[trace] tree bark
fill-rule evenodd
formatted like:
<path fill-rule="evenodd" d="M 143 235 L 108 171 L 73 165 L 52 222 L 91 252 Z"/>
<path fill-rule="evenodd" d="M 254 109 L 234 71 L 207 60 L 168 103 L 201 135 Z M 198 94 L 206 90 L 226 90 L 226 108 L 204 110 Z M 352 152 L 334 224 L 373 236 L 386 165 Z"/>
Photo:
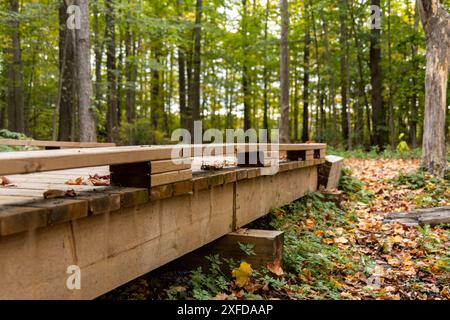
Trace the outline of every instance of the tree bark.
<path fill-rule="evenodd" d="M 98 110 L 100 110 L 102 102 L 102 72 L 101 74 L 102 66 L 102 58 L 103 52 L 104 42 L 100 40 L 99 17 L 99 0 L 94 0 L 93 9 L 93 24 L 94 44 L 95 66 L 95 105 Z"/>
<path fill-rule="evenodd" d="M 244 130 L 247 130 L 251 128 L 251 104 L 249 82 L 250 84 L 248 68 L 248 48 L 249 44 L 247 32 L 248 16 L 247 0 L 242 0 L 243 14 L 241 24 L 241 31 L 243 39 L 243 50 L 242 73 L 242 87 L 243 93 L 244 115 Z"/>
<path fill-rule="evenodd" d="M 90 62 L 90 42 L 89 19 L 89 15 L 88 0 L 77 0 L 76 3 L 80 8 L 81 14 L 81 28 L 76 33 L 76 52 L 78 71 L 77 85 L 79 106 L 79 116 L 80 138 L 81 142 L 91 142 L 96 141 L 96 132 L 94 112 L 91 105 L 92 93 L 91 65 Z"/>
<path fill-rule="evenodd" d="M 443 176 L 447 167 L 445 137 L 445 123 L 446 101 L 448 76 L 450 69 L 450 15 L 443 8 L 439 0 L 419 0 L 418 5 L 420 15 L 426 36 L 426 68 L 425 91 L 425 105 L 422 164 L 425 169 L 430 173 L 437 176 Z"/>
<path fill-rule="evenodd" d="M 329 46 L 328 33 L 326 21 L 324 16 L 324 12 L 322 9 L 320 12 L 321 16 L 323 33 L 324 33 L 324 54 L 327 61 L 328 80 L 330 87 L 330 95 L 332 114 L 333 122 L 332 120 L 333 137 L 332 141 L 334 145 L 336 141 L 335 139 L 337 131 L 337 120 L 336 101 L 335 97 L 336 93 L 335 86 L 335 82 L 333 73 L 333 69 L 331 57 L 329 51 Z"/>
<path fill-rule="evenodd" d="M 74 114 L 76 98 L 76 81 L 75 77 L 76 73 L 75 64 L 75 48 L 74 44 L 75 38 L 75 34 L 74 30 L 69 30 L 67 27 L 68 16 L 67 11 L 68 6 L 65 0 L 61 0 L 59 10 L 59 55 L 60 85 L 58 104 L 57 108 L 59 116 L 59 130 L 54 126 L 55 133 L 54 137 L 56 138 L 56 130 L 58 133 L 58 141 L 69 141 L 74 140 L 74 132 L 72 132 L 74 118 Z"/>
<path fill-rule="evenodd" d="M 117 135 L 118 126 L 117 113 L 118 108 L 117 93 L 117 78 L 116 73 L 117 63 L 116 59 L 115 28 L 115 0 L 105 0 L 105 7 L 106 11 L 105 16 L 105 35 L 106 51 L 107 61 L 106 60 L 107 71 L 107 138 L 109 142 L 114 142 Z"/>
<path fill-rule="evenodd" d="M 348 67 L 347 44 L 347 29 L 346 25 L 347 7 L 347 0 L 341 0 L 340 7 L 340 36 L 339 40 L 340 46 L 340 62 L 341 84 L 341 98 L 342 112 L 341 116 L 342 136 L 345 144 L 348 149 L 351 144 L 349 141 L 350 137 L 349 134 L 349 128 L 347 104 L 348 90 Z"/>
<path fill-rule="evenodd" d="M 10 0 L 10 5 L 11 17 L 9 18 L 9 22 L 11 29 L 11 38 L 10 47 L 8 50 L 9 55 L 8 72 L 8 126 L 9 130 L 17 132 L 24 132 L 25 128 L 24 111 L 24 100 L 23 95 L 24 91 L 23 78 L 23 66 L 20 33 L 19 10 L 19 0 Z"/>
<path fill-rule="evenodd" d="M 302 141 L 306 143 L 309 139 L 309 86 L 310 64 L 310 47 L 311 41 L 309 19 L 309 8 L 308 3 L 309 2 L 305 1 L 304 11 L 305 23 L 304 49 L 303 62 L 304 73 L 303 80 L 303 111 L 302 134 Z"/>
<path fill-rule="evenodd" d="M 201 70 L 201 43 L 202 25 L 203 0 L 196 0 L 195 25 L 192 31 L 192 70 L 191 75 L 192 79 L 189 83 L 190 87 L 189 99 L 190 109 L 192 113 L 192 121 L 190 124 L 190 129 L 192 134 L 193 128 L 193 121 L 200 120 L 200 102 L 201 96 L 200 92 Z"/>
<path fill-rule="evenodd" d="M 136 119 L 136 92 L 137 70 L 137 63 L 136 59 L 137 55 L 136 33 L 131 31 L 130 28 L 129 22 L 127 22 L 125 36 L 125 57 L 126 55 L 125 69 L 126 77 L 125 96 L 126 94 L 125 101 L 126 106 L 125 107 L 126 119 L 129 124 L 133 124 Z"/>
<path fill-rule="evenodd" d="M 386 124 L 386 112 L 383 104 L 382 87 L 381 55 L 381 49 L 379 45 L 380 34 L 380 30 L 375 28 L 371 30 L 370 57 L 371 80 L 372 90 L 372 95 L 373 139 L 375 144 L 381 149 L 385 146 L 388 136 L 388 130 Z M 380 6 L 380 0 L 371 0 L 371 4 L 374 5 Z"/>
<path fill-rule="evenodd" d="M 280 53 L 280 107 L 281 111 L 280 134 L 280 143 L 290 143 L 289 122 L 289 45 L 288 41 L 289 25 L 289 15 L 288 0 L 280 0 L 281 22 L 281 30 Z"/>
<path fill-rule="evenodd" d="M 180 117 L 180 127 L 185 129 L 189 129 L 189 125 L 187 112 L 186 85 L 186 55 L 184 46 L 180 43 L 178 46 L 178 81 Z M 182 16 L 183 18 L 182 0 L 177 0 L 176 4 L 177 6 L 178 16 L 181 20 Z"/>

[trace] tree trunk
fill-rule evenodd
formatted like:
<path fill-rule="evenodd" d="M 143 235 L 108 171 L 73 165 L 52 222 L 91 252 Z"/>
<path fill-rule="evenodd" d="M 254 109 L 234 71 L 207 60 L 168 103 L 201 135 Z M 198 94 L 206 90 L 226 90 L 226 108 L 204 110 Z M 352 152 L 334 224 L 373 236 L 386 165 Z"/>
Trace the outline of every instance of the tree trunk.
<path fill-rule="evenodd" d="M 384 148 L 387 141 L 388 131 L 386 124 L 386 113 L 383 105 L 382 88 L 381 58 L 381 49 L 379 46 L 380 30 L 375 28 L 371 30 L 370 57 L 371 80 L 372 90 L 372 100 L 373 134 L 373 138 L 374 142 L 380 149 Z M 380 6 L 380 0 L 371 0 L 371 4 L 374 5 Z"/>
<path fill-rule="evenodd" d="M 391 0 L 388 0 L 387 7 L 388 5 L 388 56 L 389 80 L 388 84 L 389 88 L 388 101 L 389 121 L 390 137 L 390 141 L 392 150 L 395 150 L 396 142 L 396 136 L 394 116 L 393 99 L 393 89 L 392 76 L 393 78 L 392 69 L 392 65 L 391 32 Z"/>
<path fill-rule="evenodd" d="M 324 54 L 327 61 L 327 67 L 328 75 L 327 75 L 329 83 L 330 89 L 330 96 L 332 112 L 332 119 L 333 117 L 332 125 L 333 133 L 337 133 L 337 114 L 336 110 L 335 87 L 335 82 L 333 73 L 333 69 L 331 57 L 329 51 L 329 47 L 328 32 L 323 10 L 320 11 L 321 16 L 323 33 L 324 33 Z M 335 144 L 335 135 L 333 135 L 332 143 Z"/>
<path fill-rule="evenodd" d="M 125 69 L 126 77 L 125 96 L 126 94 L 125 101 L 126 106 L 125 107 L 126 119 L 129 124 L 133 124 L 136 119 L 136 90 L 137 70 L 136 59 L 137 53 L 136 36 L 135 32 L 131 32 L 129 23 L 127 22 L 126 28 L 125 39 L 125 57 L 126 55 Z"/>
<path fill-rule="evenodd" d="M 115 35 L 115 0 L 105 0 L 105 7 L 106 11 L 105 16 L 105 36 L 107 63 L 106 61 L 107 70 L 107 138 L 109 142 L 114 142 L 117 135 L 118 124 L 117 117 L 117 109 L 118 104 L 117 97 L 116 54 Z"/>
<path fill-rule="evenodd" d="M 99 17 L 99 5 L 98 0 L 95 0 L 93 7 L 93 17 L 94 15 L 93 24 L 94 44 L 95 66 L 95 106 L 99 111 L 101 107 L 102 95 L 102 72 L 101 74 L 102 66 L 103 44 L 104 42 L 100 40 Z"/>
<path fill-rule="evenodd" d="M 249 43 L 247 34 L 248 30 L 247 29 L 248 11 L 247 4 L 247 0 L 242 0 L 243 10 L 243 14 L 241 24 L 241 31 L 243 39 L 243 50 L 242 73 L 242 87 L 243 93 L 244 115 L 244 130 L 247 130 L 251 128 L 251 112 L 250 91 L 249 84 L 248 59 L 248 49 Z"/>
<path fill-rule="evenodd" d="M 56 132 L 58 132 L 58 141 L 69 141 L 74 139 L 74 132 L 72 132 L 73 122 L 73 116 L 75 108 L 76 95 L 75 76 L 75 55 L 74 49 L 75 31 L 67 29 L 67 22 L 68 18 L 66 0 L 61 0 L 59 8 L 59 55 L 60 85 L 57 110 L 59 115 L 59 131 L 54 124 L 54 129 L 55 133 L 54 138 L 56 138 Z"/>
<path fill-rule="evenodd" d="M 153 129 L 156 130 L 158 129 L 158 121 L 162 118 L 163 114 L 163 102 L 161 90 L 161 73 L 158 66 L 157 68 L 153 68 L 151 71 L 151 120 Z M 152 52 L 153 56 L 153 60 L 159 65 L 161 63 L 161 59 L 160 48 L 159 43 L 154 45 Z"/>
<path fill-rule="evenodd" d="M 91 103 L 92 93 L 91 65 L 90 62 L 90 42 L 89 19 L 89 15 L 88 0 L 77 0 L 76 3 L 80 8 L 81 18 L 81 28 L 76 32 L 77 44 L 76 56 L 77 60 L 78 72 L 77 87 L 78 91 L 79 111 L 80 140 L 83 142 L 89 142 L 96 141 L 96 131 L 94 114 Z"/>
<path fill-rule="evenodd" d="M 188 117 L 187 113 L 186 86 L 186 57 L 185 50 L 184 46 L 180 44 L 178 47 L 178 81 L 179 97 L 180 119 L 180 127 L 185 129 L 189 129 Z M 181 19 L 183 17 L 182 0 L 176 0 L 178 15 Z"/>
<path fill-rule="evenodd" d="M 266 4 L 265 18 L 264 31 L 264 42 L 265 40 L 264 54 L 263 78 L 264 83 L 263 86 L 263 128 L 267 130 L 269 126 L 268 121 L 268 95 L 269 77 L 268 66 L 267 68 L 268 60 L 267 44 L 268 34 L 268 23 L 269 19 L 270 1 L 267 1 Z"/>
<path fill-rule="evenodd" d="M 21 46 L 20 39 L 19 5 L 19 0 L 10 0 L 10 7 L 11 15 L 9 19 L 11 30 L 11 46 L 8 51 L 9 55 L 8 70 L 8 126 L 9 130 L 17 132 L 24 132 L 25 127 L 24 114 L 24 100 L 23 95 L 24 91 L 23 80 L 23 67 Z"/>
<path fill-rule="evenodd" d="M 318 142 L 322 141 L 323 136 L 324 120 L 323 97 L 322 88 L 320 63 L 321 63 L 320 59 L 319 44 L 315 17 L 313 9 L 311 15 L 312 26 L 314 37 L 314 43 L 316 62 L 317 85 L 316 94 L 316 104 L 317 102 L 316 111 L 316 141 Z"/>
<path fill-rule="evenodd" d="M 288 0 L 280 0 L 281 22 L 281 30 L 280 53 L 280 109 L 281 113 L 280 132 L 280 143 L 290 143 L 289 122 L 289 45 L 288 41 L 289 25 L 289 17 Z"/>
<path fill-rule="evenodd" d="M 426 36 L 426 61 L 425 98 L 424 133 L 423 136 L 423 150 L 422 165 L 426 168 L 429 173 L 439 176 L 443 176 L 447 167 L 445 137 L 445 122 L 446 102 L 448 75 L 450 68 L 450 15 L 443 8 L 439 0 L 419 0 L 418 4 L 420 15 Z"/>
<path fill-rule="evenodd" d="M 311 39 L 310 35 L 309 16 L 309 10 L 308 3 L 309 2 L 305 1 L 304 11 L 305 23 L 304 49 L 303 62 L 304 71 L 303 84 L 303 110 L 302 141 L 306 143 L 309 139 L 309 89 L 310 57 L 310 47 Z"/>
<path fill-rule="evenodd" d="M 192 68 L 191 75 L 192 79 L 189 83 L 190 86 L 189 91 L 189 102 L 190 106 L 189 107 L 192 114 L 192 121 L 200 120 L 200 102 L 201 96 L 200 92 L 201 70 L 201 46 L 202 22 L 203 0 L 196 0 L 195 25 L 192 31 Z M 189 125 L 191 126 L 190 130 L 193 131 L 193 122 Z"/>
<path fill-rule="evenodd" d="M 341 98 L 342 112 L 341 116 L 342 136 L 345 144 L 348 148 L 350 147 L 349 138 L 349 128 L 347 104 L 348 90 L 348 67 L 347 44 L 347 30 L 346 26 L 347 8 L 347 0 L 340 0 L 340 36 L 339 40 L 340 46 L 340 56 L 341 90 Z"/>

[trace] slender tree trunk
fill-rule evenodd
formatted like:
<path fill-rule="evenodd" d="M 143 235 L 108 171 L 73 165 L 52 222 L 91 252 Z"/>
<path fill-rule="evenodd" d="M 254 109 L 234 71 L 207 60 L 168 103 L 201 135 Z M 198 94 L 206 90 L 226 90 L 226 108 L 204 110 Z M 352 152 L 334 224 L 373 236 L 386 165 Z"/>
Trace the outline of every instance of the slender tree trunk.
<path fill-rule="evenodd" d="M 391 31 L 391 0 L 387 0 L 388 12 L 388 58 L 389 78 L 388 87 L 389 85 L 388 104 L 389 117 L 390 139 L 391 149 L 395 151 L 396 143 L 395 118 L 393 104 L 393 89 L 392 76 L 393 78 L 392 69 L 392 64 Z"/>
<path fill-rule="evenodd" d="M 302 141 L 305 142 L 309 140 L 309 85 L 310 63 L 310 48 L 311 40 L 310 33 L 309 10 L 308 1 L 305 1 L 304 11 L 305 11 L 304 18 L 305 16 L 305 29 L 304 44 L 303 65 L 304 69 L 303 86 L 303 114 L 302 137 Z"/>
<path fill-rule="evenodd" d="M 270 1 L 267 1 L 266 4 L 265 18 L 264 31 L 264 42 L 265 40 L 264 49 L 264 55 L 263 78 L 264 83 L 263 86 L 263 128 L 267 130 L 269 126 L 268 121 L 268 94 L 269 78 L 269 74 L 267 64 L 268 64 L 267 57 L 268 53 L 267 51 L 268 27 L 269 15 L 270 5 Z"/>
<path fill-rule="evenodd" d="M 98 111 L 101 109 L 102 93 L 102 72 L 101 74 L 102 67 L 103 43 L 100 38 L 99 19 L 99 4 L 98 0 L 94 0 L 93 11 L 93 26 L 94 44 L 95 66 L 95 105 Z"/>
<path fill-rule="evenodd" d="M 154 131 L 158 129 L 158 121 L 162 118 L 163 114 L 163 101 L 161 91 L 161 73 L 158 66 L 151 70 L 151 120 Z M 159 64 L 161 63 L 160 44 L 156 42 L 152 51 L 153 55 L 152 59 Z"/>
<path fill-rule="evenodd" d="M 251 104 L 249 83 L 250 83 L 249 77 L 248 56 L 248 48 L 249 44 L 247 32 L 248 32 L 248 15 L 247 0 L 242 0 L 243 14 L 241 24 L 241 31 L 243 39 L 243 50 L 242 73 L 242 87 L 243 93 L 244 115 L 244 130 L 247 130 L 251 128 Z"/>
<path fill-rule="evenodd" d="M 190 109 L 192 113 L 192 121 L 200 120 L 200 103 L 201 95 L 200 91 L 201 71 L 201 42 L 202 28 L 202 24 L 203 0 L 196 0 L 195 23 L 192 33 L 192 71 L 191 75 L 192 79 L 189 83 L 190 86 L 189 91 L 189 99 Z M 193 123 L 191 123 L 191 128 L 190 128 L 193 133 Z"/>
<path fill-rule="evenodd" d="M 89 19 L 89 15 L 88 0 L 77 0 L 76 3 L 80 8 L 81 14 L 81 28 L 76 33 L 77 37 L 77 48 L 76 52 L 78 73 L 77 86 L 78 91 L 79 111 L 80 140 L 83 142 L 96 141 L 96 131 L 94 113 L 91 102 L 92 94 L 91 63 L 90 65 L 90 42 Z"/>
<path fill-rule="evenodd" d="M 297 142 L 300 140 L 299 133 L 299 109 L 300 95 L 299 91 L 300 91 L 299 85 L 300 87 L 301 77 L 301 73 L 297 71 L 300 59 L 300 50 L 296 50 L 295 61 L 294 84 L 294 88 L 293 109 L 294 107 L 293 114 L 293 120 L 294 124 L 293 125 L 294 141 Z"/>
<path fill-rule="evenodd" d="M 355 131 L 355 141 L 357 145 L 361 144 L 364 140 L 363 123 L 363 115 L 364 115 L 362 102 L 364 104 L 367 115 L 366 120 L 368 121 L 366 122 L 369 138 L 369 144 L 372 145 L 372 139 L 370 117 L 370 109 L 368 100 L 367 95 L 365 89 L 365 84 L 363 68 L 363 64 L 362 51 L 359 37 L 360 31 L 360 27 L 356 23 L 354 15 L 352 10 L 351 14 L 352 18 L 352 28 L 354 36 L 356 50 L 357 50 L 358 81 L 358 90 L 357 113 Z"/>
<path fill-rule="evenodd" d="M 107 72 L 107 137 L 109 142 L 114 142 L 117 135 L 118 124 L 117 117 L 118 104 L 117 97 L 117 71 L 115 35 L 115 0 L 105 0 L 105 7 L 106 11 L 105 16 L 105 34 L 106 52 L 107 60 L 106 62 Z"/>
<path fill-rule="evenodd" d="M 187 111 L 186 86 L 186 55 L 184 46 L 180 44 L 178 47 L 178 81 L 179 97 L 180 119 L 180 127 L 185 129 L 189 129 L 189 124 Z M 183 16 L 183 10 L 182 8 L 183 0 L 177 0 L 176 5 L 177 3 L 177 7 L 178 17 L 181 19 Z"/>
<path fill-rule="evenodd" d="M 24 132 L 25 128 L 24 111 L 24 100 L 23 96 L 24 92 L 23 75 L 23 67 L 20 34 L 19 9 L 19 0 L 10 0 L 10 15 L 9 22 L 11 29 L 9 54 L 8 71 L 8 127 L 11 131 Z"/>
<path fill-rule="evenodd" d="M 61 0 L 59 10 L 59 54 L 60 84 L 58 103 L 57 109 L 59 116 L 59 131 L 55 126 L 53 130 L 58 133 L 58 141 L 69 141 L 74 139 L 74 133 L 72 131 L 76 98 L 75 74 L 76 76 L 74 48 L 75 32 L 76 31 L 67 29 L 67 22 L 68 18 L 66 0 Z"/>
<path fill-rule="evenodd" d="M 126 28 L 125 39 L 125 54 L 126 58 L 125 67 L 126 78 L 125 95 L 125 105 L 126 119 L 129 124 L 133 124 L 136 119 L 136 91 L 137 69 L 136 63 L 137 49 L 136 41 L 137 41 L 135 32 L 131 32 L 129 23 L 127 22 Z"/>
<path fill-rule="evenodd" d="M 443 176 L 447 167 L 446 155 L 445 132 L 445 119 L 448 75 L 450 70 L 450 15 L 444 9 L 439 0 L 419 0 L 418 4 L 420 15 L 426 36 L 426 60 L 425 99 L 425 106 L 422 165 L 426 168 L 429 173 L 439 176 Z"/>
<path fill-rule="evenodd" d="M 344 142 L 348 149 L 349 145 L 349 126 L 347 113 L 348 113 L 347 99 L 348 95 L 348 67 L 347 44 L 347 29 L 346 24 L 347 10 L 347 0 L 340 0 L 340 36 L 339 40 L 341 53 L 340 52 L 341 84 L 341 96 L 342 112 L 341 117 L 342 135 Z"/>
<path fill-rule="evenodd" d="M 327 25 L 325 19 L 323 10 L 320 11 L 321 16 L 323 32 L 324 36 L 324 54 L 327 61 L 328 78 L 330 89 L 330 97 L 332 110 L 332 114 L 333 122 L 332 120 L 333 138 L 333 145 L 336 141 L 335 138 L 337 135 L 337 119 L 336 104 L 336 100 L 335 95 L 336 95 L 334 75 L 333 74 L 333 68 L 331 58 L 329 51 L 329 45 Z"/>
<path fill-rule="evenodd" d="M 410 144 L 413 149 L 417 148 L 418 144 L 417 143 L 417 135 L 418 113 L 419 105 L 418 105 L 417 85 L 417 80 L 416 75 L 413 75 L 412 80 L 413 92 L 411 96 L 410 110 L 409 121 L 409 140 Z M 414 70 L 418 70 L 417 59 L 418 49 L 417 45 L 413 42 L 411 49 L 411 58 Z M 417 30 L 420 18 L 418 10 L 417 1 L 414 7 L 414 30 Z"/>
<path fill-rule="evenodd" d="M 381 49 L 379 44 L 380 34 L 380 30 L 375 28 L 371 30 L 370 57 L 371 78 L 372 92 L 372 102 L 373 132 L 374 142 L 380 149 L 384 148 L 387 141 L 388 133 L 389 133 L 386 124 L 386 116 L 385 109 L 383 105 L 382 86 L 381 57 Z M 380 6 L 380 0 L 371 0 L 371 4 L 374 5 Z"/>
<path fill-rule="evenodd" d="M 324 112 L 323 105 L 323 98 L 321 76 L 320 62 L 320 57 L 317 31 L 314 10 L 312 10 L 311 14 L 311 18 L 314 37 L 314 43 L 316 62 L 317 85 L 316 94 L 317 111 L 316 112 L 316 141 L 322 141 L 323 133 Z"/>
<path fill-rule="evenodd" d="M 289 45 L 288 41 L 289 27 L 289 9 L 288 0 L 280 0 L 281 22 L 280 57 L 280 109 L 281 113 L 280 134 L 280 142 L 285 143 L 290 143 L 290 136 L 289 129 L 290 127 L 289 122 Z"/>

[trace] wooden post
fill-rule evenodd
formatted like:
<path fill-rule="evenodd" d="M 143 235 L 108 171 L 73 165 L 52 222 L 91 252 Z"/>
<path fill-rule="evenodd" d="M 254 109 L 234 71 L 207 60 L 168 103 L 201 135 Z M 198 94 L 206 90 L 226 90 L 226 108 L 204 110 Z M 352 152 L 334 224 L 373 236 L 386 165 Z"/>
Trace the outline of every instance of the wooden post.
<path fill-rule="evenodd" d="M 217 240 L 198 249 L 176 260 L 164 267 L 164 270 L 190 270 L 195 269 L 201 266 L 204 271 L 208 271 L 211 263 L 204 257 L 219 254 L 221 257 L 229 259 L 231 258 L 238 262 L 245 261 L 250 264 L 255 268 L 267 266 L 267 264 L 272 263 L 276 260 L 282 261 L 284 238 L 284 233 L 280 231 L 261 230 L 251 229 L 240 229 L 235 232 L 230 233 Z M 240 247 L 239 243 L 253 245 L 253 250 L 255 254 L 248 256 Z"/>
<path fill-rule="evenodd" d="M 337 189 L 339 185 L 339 181 L 341 176 L 341 171 L 343 167 L 343 158 L 336 156 L 326 156 L 326 163 L 320 166 L 318 171 L 319 175 L 319 186 L 323 186 L 327 190 Z"/>

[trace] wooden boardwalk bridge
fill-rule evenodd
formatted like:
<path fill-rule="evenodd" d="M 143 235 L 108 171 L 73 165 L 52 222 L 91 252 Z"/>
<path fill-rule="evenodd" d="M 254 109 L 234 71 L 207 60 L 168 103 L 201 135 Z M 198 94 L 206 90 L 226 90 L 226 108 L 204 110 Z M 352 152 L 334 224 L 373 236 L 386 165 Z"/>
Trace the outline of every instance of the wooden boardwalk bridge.
<path fill-rule="evenodd" d="M 265 215 L 272 209 L 289 203 L 299 198 L 309 191 L 316 191 L 318 182 L 318 167 L 325 162 L 326 144 L 282 144 L 276 147 L 282 156 L 275 174 L 265 176 L 267 164 L 262 161 L 253 166 L 246 162 L 254 145 L 215 145 L 216 150 L 233 150 L 231 155 L 238 163 L 229 162 L 222 168 L 202 167 L 202 159 L 186 156 L 203 152 L 212 145 L 112 147 L 0 153 L 0 299 L 92 299 L 209 243 Z M 81 290 L 69 290 L 66 283 L 68 277 L 67 268 L 72 265 L 79 266 L 81 273 Z M 270 145 L 265 145 L 263 155 L 272 152 Z"/>

